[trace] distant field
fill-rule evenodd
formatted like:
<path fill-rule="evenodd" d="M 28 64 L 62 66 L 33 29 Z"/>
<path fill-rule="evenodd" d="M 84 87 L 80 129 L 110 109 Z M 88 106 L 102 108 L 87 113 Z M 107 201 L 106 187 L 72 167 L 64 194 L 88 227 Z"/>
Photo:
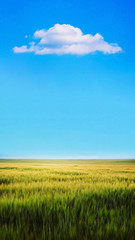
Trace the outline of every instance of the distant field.
<path fill-rule="evenodd" d="M 102 239 L 106 240 L 113 239 L 135 239 L 135 160 L 48 160 L 6 159 L 0 159 L 0 240 L 10 240 L 14 239 L 17 240 L 28 239 L 35 240 L 45 240 L 54 239 L 67 240 Z"/>
<path fill-rule="evenodd" d="M 104 164 L 135 164 L 135 159 L 2 159 L 1 157 L 0 162 L 1 163 L 31 163 L 35 163 L 42 164 L 40 163 L 47 164 L 56 164 L 54 163 L 61 164 L 101 164 L 99 163 Z"/>

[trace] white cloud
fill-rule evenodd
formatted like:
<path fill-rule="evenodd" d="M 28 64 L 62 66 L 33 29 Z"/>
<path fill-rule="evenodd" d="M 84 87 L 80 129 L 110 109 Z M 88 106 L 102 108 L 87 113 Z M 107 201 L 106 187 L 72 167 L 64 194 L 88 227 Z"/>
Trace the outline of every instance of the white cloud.
<path fill-rule="evenodd" d="M 104 41 L 104 38 L 98 33 L 94 35 L 94 36 L 90 34 L 86 34 L 84 35 L 81 30 L 82 29 L 76 28 L 68 24 L 56 24 L 51 28 L 47 30 L 42 29 L 35 32 L 34 35 L 35 42 L 30 42 L 28 46 L 26 45 L 20 47 L 16 47 L 16 45 L 13 49 L 14 53 L 24 53 L 33 52 L 38 55 L 55 54 L 59 55 L 68 54 L 83 55 L 98 51 L 102 52 L 106 54 L 110 54 L 120 52 L 122 51 L 121 47 L 120 47 L 116 44 L 109 44 L 108 42 Z"/>

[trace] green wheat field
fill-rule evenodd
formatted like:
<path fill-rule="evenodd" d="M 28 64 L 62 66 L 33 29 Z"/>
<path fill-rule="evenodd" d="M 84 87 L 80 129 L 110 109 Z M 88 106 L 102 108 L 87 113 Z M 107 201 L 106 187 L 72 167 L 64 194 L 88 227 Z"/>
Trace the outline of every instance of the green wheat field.
<path fill-rule="evenodd" d="M 25 240 L 29 239 L 34 240 L 58 240 L 80 240 L 89 239 L 87 240 L 102 239 L 106 240 L 115 239 L 123 239 L 127 240 L 131 239 L 135 239 L 135 160 L 32 160 L 0 159 L 0 240 Z"/>

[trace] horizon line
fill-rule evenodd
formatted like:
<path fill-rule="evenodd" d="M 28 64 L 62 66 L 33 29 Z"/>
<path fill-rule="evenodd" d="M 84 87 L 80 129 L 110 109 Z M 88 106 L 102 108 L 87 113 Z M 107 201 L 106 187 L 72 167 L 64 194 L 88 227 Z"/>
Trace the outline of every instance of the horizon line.
<path fill-rule="evenodd" d="M 11 160 L 13 159 L 24 160 L 22 159 L 30 160 L 34 160 L 32 159 L 37 160 L 135 160 L 135 157 L 99 157 L 93 158 L 95 157 L 91 158 L 93 157 L 72 157 L 74 158 L 68 157 L 69 158 L 65 157 L 62 157 L 64 158 L 60 157 L 53 158 L 47 157 L 49 158 L 43 157 L 45 158 L 41 157 L 0 157 L 0 160 L 4 159 L 8 159 L 6 160 L 11 159 Z"/>

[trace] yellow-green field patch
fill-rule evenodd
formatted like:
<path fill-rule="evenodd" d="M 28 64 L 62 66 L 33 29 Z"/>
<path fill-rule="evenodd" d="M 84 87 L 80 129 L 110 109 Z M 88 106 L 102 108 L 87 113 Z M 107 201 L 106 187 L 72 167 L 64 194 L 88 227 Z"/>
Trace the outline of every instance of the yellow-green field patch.
<path fill-rule="evenodd" d="M 108 162 L 107 160 L 93 163 L 93 161 L 81 161 L 61 162 L 51 161 L 51 163 L 45 162 L 34 162 L 29 163 L 23 162 L 0 162 L 0 239 L 54 239 L 111 239 L 135 239 L 135 165 L 134 161 L 118 161 L 113 164 L 113 161 Z"/>

